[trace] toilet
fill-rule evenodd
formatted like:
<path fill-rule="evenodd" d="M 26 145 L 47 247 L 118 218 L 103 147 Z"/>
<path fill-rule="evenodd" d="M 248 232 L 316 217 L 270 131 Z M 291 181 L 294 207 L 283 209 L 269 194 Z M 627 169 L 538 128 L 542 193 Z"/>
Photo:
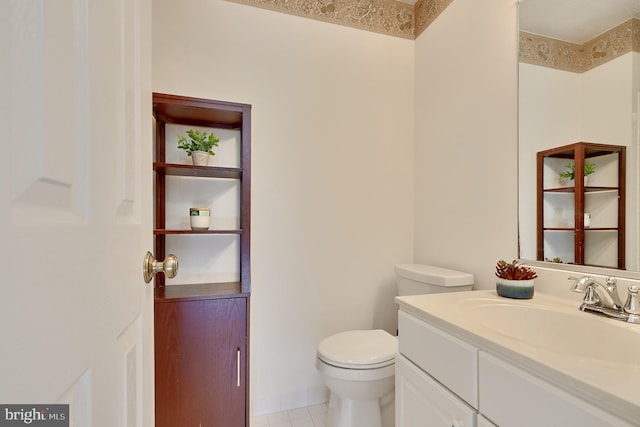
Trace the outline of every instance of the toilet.
<path fill-rule="evenodd" d="M 395 360 L 398 350 L 397 338 L 382 329 L 376 330 L 354 330 L 338 333 L 322 340 L 317 347 L 316 366 L 330 392 L 330 399 L 326 427 L 394 427 Z M 402 264 L 395 267 L 398 296 L 472 290 L 473 276 L 467 273 L 432 266 L 416 264 Z"/>

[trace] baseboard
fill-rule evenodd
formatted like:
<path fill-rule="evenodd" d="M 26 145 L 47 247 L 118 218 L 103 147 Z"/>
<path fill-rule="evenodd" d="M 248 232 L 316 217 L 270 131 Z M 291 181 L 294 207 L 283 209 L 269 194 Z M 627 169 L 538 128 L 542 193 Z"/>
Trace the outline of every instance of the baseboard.
<path fill-rule="evenodd" d="M 318 386 L 308 389 L 286 394 L 259 396 L 251 398 L 251 416 L 257 416 L 285 411 L 311 406 L 328 402 L 329 398 L 329 390 L 324 386 Z"/>

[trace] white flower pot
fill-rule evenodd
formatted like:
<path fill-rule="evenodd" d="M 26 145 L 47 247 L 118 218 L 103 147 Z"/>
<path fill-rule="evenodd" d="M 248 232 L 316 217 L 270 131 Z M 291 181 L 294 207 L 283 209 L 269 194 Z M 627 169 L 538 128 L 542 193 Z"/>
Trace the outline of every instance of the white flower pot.
<path fill-rule="evenodd" d="M 192 157 L 193 165 L 198 166 L 208 166 L 209 157 L 209 153 L 202 151 L 193 151 L 191 157 Z"/>

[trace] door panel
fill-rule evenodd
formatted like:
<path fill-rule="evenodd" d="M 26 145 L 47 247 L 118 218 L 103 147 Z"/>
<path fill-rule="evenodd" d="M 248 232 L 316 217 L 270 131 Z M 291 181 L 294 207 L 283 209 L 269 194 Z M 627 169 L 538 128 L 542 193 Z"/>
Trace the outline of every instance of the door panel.
<path fill-rule="evenodd" d="M 0 403 L 70 403 L 71 426 L 153 426 L 152 323 L 152 289 L 142 281 L 141 264 L 145 252 L 152 247 L 151 206 L 150 4 L 149 0 L 17 0 L 0 2 L 0 100 L 0 127 L 2 134 L 0 217 L 1 265 L 3 280 L 0 297 L 0 318 L 5 346 L 0 354 Z"/>

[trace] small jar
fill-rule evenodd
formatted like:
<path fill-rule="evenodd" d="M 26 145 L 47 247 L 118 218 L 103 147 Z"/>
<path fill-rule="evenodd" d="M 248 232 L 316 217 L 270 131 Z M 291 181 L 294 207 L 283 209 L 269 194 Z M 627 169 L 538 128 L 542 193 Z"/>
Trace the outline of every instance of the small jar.
<path fill-rule="evenodd" d="M 190 225 L 192 230 L 208 230 L 210 223 L 210 208 L 190 208 Z"/>

